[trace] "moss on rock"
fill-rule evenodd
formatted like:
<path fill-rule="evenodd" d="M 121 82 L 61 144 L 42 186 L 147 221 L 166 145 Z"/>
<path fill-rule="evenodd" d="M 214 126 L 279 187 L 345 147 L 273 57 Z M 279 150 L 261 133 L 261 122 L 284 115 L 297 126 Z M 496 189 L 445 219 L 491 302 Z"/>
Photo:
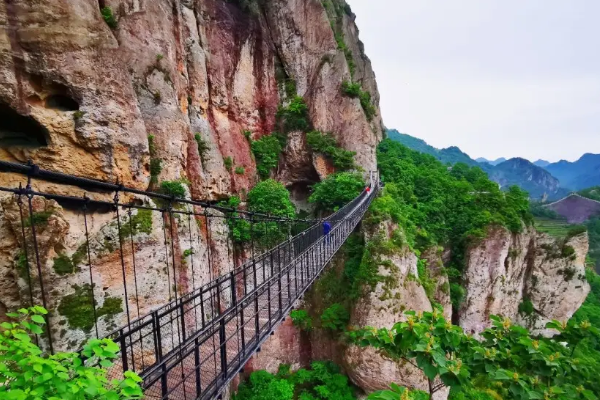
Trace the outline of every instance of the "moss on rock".
<path fill-rule="evenodd" d="M 92 285 L 86 284 L 82 286 L 74 285 L 73 288 L 75 292 L 64 297 L 61 301 L 58 308 L 59 313 L 67 318 L 70 329 L 80 329 L 87 333 L 91 331 L 95 323 L 94 316 L 94 308 L 92 292 Z M 122 304 L 122 299 L 115 297 L 105 297 L 103 306 L 96 309 L 96 315 L 98 319 L 104 316 L 113 316 L 123 311 Z"/>

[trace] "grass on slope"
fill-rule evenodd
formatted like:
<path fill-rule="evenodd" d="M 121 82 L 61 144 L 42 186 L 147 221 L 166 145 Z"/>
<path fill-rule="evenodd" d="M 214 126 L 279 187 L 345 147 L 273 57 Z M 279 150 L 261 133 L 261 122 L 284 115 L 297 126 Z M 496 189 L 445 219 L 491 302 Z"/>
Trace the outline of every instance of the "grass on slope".
<path fill-rule="evenodd" d="M 540 232 L 548 233 L 550 235 L 557 238 L 562 238 L 566 237 L 569 231 L 574 225 L 569 224 L 566 220 L 537 217 L 534 220 L 536 229 Z"/>

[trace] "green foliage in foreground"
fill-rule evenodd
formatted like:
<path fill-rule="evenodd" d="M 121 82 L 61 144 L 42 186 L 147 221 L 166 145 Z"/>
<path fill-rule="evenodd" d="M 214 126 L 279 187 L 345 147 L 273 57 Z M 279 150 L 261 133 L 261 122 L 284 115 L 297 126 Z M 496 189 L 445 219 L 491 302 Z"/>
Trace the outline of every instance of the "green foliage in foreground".
<path fill-rule="evenodd" d="M 372 346 L 394 360 L 402 360 L 422 370 L 428 380 L 429 394 L 433 395 L 445 385 L 451 387 L 451 399 L 478 397 L 464 397 L 464 393 L 483 392 L 493 392 L 496 398 L 520 400 L 543 399 L 570 400 L 577 399 L 594 400 L 600 389 L 600 385 L 596 377 L 597 371 L 574 355 L 577 345 L 586 340 L 597 340 L 600 332 L 588 322 L 564 324 L 554 320 L 546 326 L 559 332 L 554 338 L 532 337 L 526 329 L 513 324 L 510 320 L 492 316 L 492 327 L 482 332 L 480 342 L 464 333 L 461 328 L 445 320 L 440 308 L 432 312 L 418 313 L 407 311 L 407 321 L 398 323 L 391 329 L 366 328 L 348 333 L 349 339 L 360 346 Z M 393 392 L 386 392 L 389 396 L 393 396 Z"/>
<path fill-rule="evenodd" d="M 2 322 L 2 332 L 0 336 L 0 398 L 10 400 L 35 400 L 39 399 L 58 400 L 76 400 L 99 399 L 105 400 L 138 399 L 143 397 L 139 384 L 142 380 L 132 371 L 125 372 L 123 380 L 108 380 L 107 371 L 112 365 L 119 351 L 119 347 L 109 339 L 90 340 L 81 353 L 59 353 L 46 357 L 41 350 L 31 339 L 32 334 L 42 334 L 45 321 L 43 315 L 48 314 L 44 308 L 36 306 L 29 309 L 22 309 L 14 314 L 7 315 L 17 322 Z M 85 357 L 85 362 L 81 357 Z"/>
<path fill-rule="evenodd" d="M 450 167 L 441 163 L 432 156 L 413 151 L 399 143 L 386 139 L 378 146 L 378 163 L 381 175 L 386 184 L 386 188 L 381 196 L 374 200 L 371 210 L 370 222 L 375 223 L 388 219 L 392 220 L 400 225 L 408 245 L 419 250 L 423 250 L 434 245 L 445 245 L 452 249 L 453 258 L 449 274 L 455 289 L 452 291 L 454 305 L 458 307 L 460 300 L 460 278 L 464 262 L 465 249 L 475 241 L 485 237 L 490 226 L 497 225 L 505 226 L 513 232 L 520 232 L 525 224 L 531 224 L 533 219 L 530 213 L 527 194 L 516 187 L 512 187 L 506 192 L 501 191 L 496 183 L 489 180 L 486 174 L 479 168 L 460 163 Z"/>
<path fill-rule="evenodd" d="M 319 210 L 335 211 L 357 197 L 365 188 L 365 183 L 361 174 L 357 173 L 342 172 L 342 173 L 333 174 L 329 176 L 321 182 L 314 185 L 313 192 L 309 198 L 309 202 L 316 203 Z"/>
<path fill-rule="evenodd" d="M 322 153 L 331 160 L 335 168 L 339 171 L 347 171 L 355 168 L 354 157 L 357 153 L 346 150 L 340 147 L 334 137 L 330 134 L 324 134 L 318 131 L 312 131 L 306 134 L 306 139 L 309 146 L 314 152 Z"/>
<path fill-rule="evenodd" d="M 258 140 L 252 142 L 251 147 L 253 153 L 256 161 L 256 168 L 259 175 L 262 179 L 267 179 L 273 169 L 277 167 L 279 156 L 282 150 L 282 146 L 277 138 L 272 135 L 262 137 Z"/>
<path fill-rule="evenodd" d="M 313 362 L 310 369 L 301 369 L 295 372 L 291 372 L 289 366 L 281 365 L 276 376 L 265 371 L 257 371 L 252 373 L 248 381 L 241 384 L 237 393 L 233 395 L 233 400 L 290 400 L 294 399 L 307 400 L 356 400 L 353 389 L 350 385 L 347 377 L 340 373 L 339 367 L 330 362 Z"/>

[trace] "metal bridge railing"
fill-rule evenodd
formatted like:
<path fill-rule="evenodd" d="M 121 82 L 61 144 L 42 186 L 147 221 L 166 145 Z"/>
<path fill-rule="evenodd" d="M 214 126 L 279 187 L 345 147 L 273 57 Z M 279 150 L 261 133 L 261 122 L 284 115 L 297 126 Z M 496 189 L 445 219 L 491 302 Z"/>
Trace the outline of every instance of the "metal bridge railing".
<path fill-rule="evenodd" d="M 191 199 L 181 199 L 160 193 L 146 192 L 114 184 L 42 170 L 33 164 L 23 165 L 0 161 L 0 171 L 24 179 L 18 187 L 0 187 L 0 193 L 13 194 L 0 199 L 3 212 L 0 227 L 14 242 L 14 260 L 14 290 L 0 297 L 2 302 L 15 305 L 40 304 L 50 310 L 46 334 L 35 340 L 50 352 L 72 350 L 91 337 L 110 337 L 120 345 L 120 358 L 110 373 L 117 378 L 125 370 L 135 370 L 143 377 L 146 397 L 160 399 L 208 399 L 218 394 L 287 314 L 295 302 L 310 286 L 362 218 L 378 188 L 378 179 L 371 177 L 370 192 L 366 191 L 327 219 L 332 225 L 331 234 L 323 236 L 322 220 L 292 219 L 228 208 Z M 64 299 L 75 294 L 80 303 L 69 306 L 86 314 L 73 321 L 63 314 Z M 249 232 L 249 243 L 240 243 L 232 233 L 239 222 Z M 105 316 L 107 299 L 121 302 L 121 310 L 113 315 Z M 76 237 L 64 230 L 73 221 L 82 229 Z M 143 212 L 152 229 L 140 222 Z M 65 249 L 67 241 L 74 250 L 70 255 Z M 57 269 L 57 259 L 62 260 L 62 269 Z M 63 329 L 67 322 L 71 330 Z"/>

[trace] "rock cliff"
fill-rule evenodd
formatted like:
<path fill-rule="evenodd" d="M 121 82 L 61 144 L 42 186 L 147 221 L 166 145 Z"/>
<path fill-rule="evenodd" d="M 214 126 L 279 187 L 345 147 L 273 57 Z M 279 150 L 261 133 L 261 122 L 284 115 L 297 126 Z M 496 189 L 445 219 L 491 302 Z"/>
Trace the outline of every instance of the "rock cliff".
<path fill-rule="evenodd" d="M 390 221 L 384 221 L 373 226 L 363 225 L 369 262 L 376 266 L 377 282 L 374 287 L 367 289 L 354 305 L 349 325 L 356 326 L 392 327 L 395 323 L 404 319 L 404 310 L 431 311 L 434 301 L 443 307 L 446 318 L 453 318 L 469 333 L 477 334 L 489 326 L 489 315 L 506 316 L 537 333 L 552 335 L 544 327 L 549 320 L 567 321 L 584 301 L 591 288 L 585 280 L 585 260 L 588 244 L 587 234 L 583 233 L 561 241 L 528 227 L 521 234 L 513 234 L 504 228 L 490 228 L 486 238 L 472 245 L 466 252 L 466 262 L 463 279 L 465 283 L 465 297 L 457 315 L 453 315 L 448 282 L 444 267 L 450 259 L 450 253 L 440 248 L 432 248 L 418 255 L 402 245 L 402 231 Z M 387 388 L 390 382 L 421 389 L 427 389 L 427 381 L 420 371 L 411 365 L 386 358 L 371 348 L 362 348 L 338 342 L 322 332 L 313 332 L 307 344 L 294 339 L 303 335 L 300 331 L 280 333 L 263 347 L 262 353 L 257 357 L 258 365 L 269 367 L 268 360 L 275 358 L 294 365 L 305 365 L 307 351 L 313 359 L 325 358 L 335 360 L 342 365 L 353 382 L 366 393 Z M 446 399 L 448 392 L 444 390 L 435 394 L 435 399 Z M 321 308 L 313 303 L 306 306 Z"/>
<path fill-rule="evenodd" d="M 272 175 L 285 183 L 299 202 L 307 197 L 308 187 L 333 170 L 330 160 L 308 147 L 305 133 L 312 129 L 333 135 L 340 147 L 355 152 L 355 162 L 366 171 L 376 169 L 375 148 L 383 136 L 375 76 L 360 40 L 350 7 L 342 0 L 181 0 L 103 0 L 37 1 L 16 0 L 0 2 L 0 159 L 15 162 L 32 161 L 45 169 L 114 182 L 140 189 L 156 189 L 162 180 L 184 183 L 187 195 L 200 200 L 216 201 L 234 195 L 244 196 L 258 180 L 251 142 L 274 132 L 287 133 L 287 144 Z M 128 305 L 133 317 L 157 308 L 177 293 L 186 293 L 234 266 L 227 225 L 217 222 L 208 223 L 202 217 L 169 219 L 159 212 L 121 211 L 120 217 L 111 209 L 82 210 L 67 204 L 35 198 L 32 205 L 33 217 L 44 216 L 39 227 L 40 270 L 27 277 L 24 271 L 37 262 L 22 238 L 18 200 L 5 195 L 0 216 L 0 310 L 12 309 L 31 301 L 41 304 L 40 280 L 53 290 L 47 304 L 52 311 L 50 321 L 58 349 L 71 351 L 91 336 L 106 334 L 111 328 L 126 324 L 124 309 Z M 308 108 L 308 128 L 283 132 L 277 111 L 288 106 L 299 95 Z M 33 181 L 33 189 L 82 196 L 83 189 Z M 354 83 L 370 96 L 368 106 L 342 89 L 343 82 Z M 1 174 L 0 185 L 14 187 L 26 182 L 22 176 Z M 84 314 L 92 312 L 90 303 L 95 303 L 101 311 L 97 333 Z M 124 196 L 121 201 L 153 205 L 145 196 Z M 119 237 L 118 225 L 131 225 L 130 237 Z M 114 193 L 91 193 L 89 197 L 111 201 Z M 30 278 L 36 287 L 31 292 L 27 289 Z M 90 258 L 83 250 L 90 243 Z"/>

